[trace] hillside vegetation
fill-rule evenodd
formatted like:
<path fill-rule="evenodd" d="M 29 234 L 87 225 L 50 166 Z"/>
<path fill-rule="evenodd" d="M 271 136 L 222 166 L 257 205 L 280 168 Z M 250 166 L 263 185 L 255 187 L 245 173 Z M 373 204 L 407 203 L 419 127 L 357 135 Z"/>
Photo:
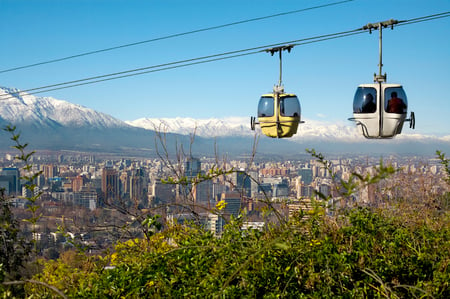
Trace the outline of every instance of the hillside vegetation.
<path fill-rule="evenodd" d="M 116 244 L 113 253 L 102 256 L 89 256 L 82 253 L 68 252 L 56 261 L 42 261 L 43 271 L 36 275 L 35 279 L 56 287 L 69 297 L 102 298 L 136 298 L 140 297 L 165 298 L 195 297 L 252 298 L 334 298 L 338 297 L 399 298 L 449 298 L 450 294 L 450 219 L 447 212 L 430 219 L 416 222 L 378 210 L 355 208 L 338 217 L 328 217 L 322 208 L 318 207 L 307 215 L 299 215 L 284 225 L 269 227 L 263 230 L 240 230 L 241 219 L 236 219 L 228 225 L 221 238 L 217 238 L 200 228 L 176 225 L 153 235 L 148 240 L 138 239 Z M 48 287 L 30 283 L 26 285 L 27 294 L 55 295 Z"/>

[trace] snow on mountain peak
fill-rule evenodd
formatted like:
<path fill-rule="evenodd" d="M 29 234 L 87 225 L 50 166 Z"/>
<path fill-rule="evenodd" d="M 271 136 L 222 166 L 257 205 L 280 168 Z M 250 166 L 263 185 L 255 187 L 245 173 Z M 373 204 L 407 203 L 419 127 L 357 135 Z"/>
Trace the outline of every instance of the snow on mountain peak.
<path fill-rule="evenodd" d="M 85 107 L 49 97 L 38 97 L 21 91 L 17 89 L 11 88 L 0 87 L 0 117 L 12 123 L 17 123 L 21 122 L 28 123 L 36 122 L 40 124 L 46 124 L 57 123 L 64 126 L 68 126 L 81 127 L 85 126 L 96 127 L 122 127 L 127 125 L 123 122 L 110 116 Z"/>
<path fill-rule="evenodd" d="M 157 130 L 166 131 L 172 133 L 187 135 L 195 133 L 197 136 L 204 137 L 240 136 L 250 136 L 254 134 L 250 129 L 250 123 L 249 119 L 241 117 L 232 117 L 217 119 L 218 118 L 204 119 L 198 119 L 177 117 L 175 118 L 143 118 L 132 121 L 126 121 L 127 124 L 137 127 L 159 131 Z"/>

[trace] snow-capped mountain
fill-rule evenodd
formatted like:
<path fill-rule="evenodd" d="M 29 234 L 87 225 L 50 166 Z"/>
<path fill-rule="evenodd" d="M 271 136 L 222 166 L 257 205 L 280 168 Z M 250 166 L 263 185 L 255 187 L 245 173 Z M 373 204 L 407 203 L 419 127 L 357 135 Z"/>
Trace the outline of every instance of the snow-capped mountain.
<path fill-rule="evenodd" d="M 106 114 L 85 107 L 49 97 L 39 97 L 10 88 L 0 87 L 0 117 L 6 121 L 12 123 L 33 123 L 45 126 L 88 127 L 107 128 L 122 127 L 127 126 L 124 122 Z"/>
<path fill-rule="evenodd" d="M 177 117 L 175 118 L 142 118 L 132 121 L 126 121 L 126 123 L 132 126 L 158 131 L 159 130 L 180 134 L 187 135 L 195 133 L 196 136 L 209 138 L 231 136 L 253 136 L 254 132 L 250 131 L 250 118 L 236 117 L 230 117 L 219 119 L 215 118 L 207 119 L 198 119 Z"/>
<path fill-rule="evenodd" d="M 22 92 L 16 89 L 0 87 L 0 129 L 11 124 L 16 127 L 22 141 L 28 143 L 34 149 L 92 151 L 114 152 L 133 151 L 137 148 L 142 152 L 148 153 L 154 145 L 154 132 L 147 130 L 133 127 L 120 120 L 106 114 L 85 107 L 49 97 L 38 97 Z M 0 130 L 0 150 L 11 149 L 10 137 L 4 130 Z"/>

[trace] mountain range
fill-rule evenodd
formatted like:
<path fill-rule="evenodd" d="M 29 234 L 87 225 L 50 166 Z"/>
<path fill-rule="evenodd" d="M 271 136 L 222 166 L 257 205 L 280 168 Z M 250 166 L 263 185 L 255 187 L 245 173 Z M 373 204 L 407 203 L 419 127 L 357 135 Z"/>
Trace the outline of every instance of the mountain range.
<path fill-rule="evenodd" d="M 109 115 L 85 107 L 49 97 L 37 97 L 13 88 L 0 87 L 0 125 L 3 129 L 8 124 L 15 125 L 21 134 L 21 140 L 30 144 L 33 149 L 42 150 L 64 150 L 113 153 L 125 155 L 154 156 L 161 147 L 159 136 L 163 135 L 169 151 L 173 152 L 181 147 L 188 152 L 191 142 L 191 136 L 195 135 L 195 141 L 192 146 L 192 152 L 197 155 L 227 154 L 236 158 L 251 155 L 254 141 L 257 140 L 256 150 L 258 154 L 281 158 L 295 157 L 305 154 L 305 148 L 314 148 L 318 151 L 330 154 L 363 154 L 386 155 L 397 154 L 420 155 L 434 155 L 436 148 L 445 152 L 450 152 L 450 136 L 441 137 L 407 134 L 402 134 L 391 140 L 367 140 L 360 135 L 353 124 L 337 123 L 328 123 L 309 120 L 299 126 L 298 132 L 294 137 L 287 139 L 272 139 L 261 134 L 258 127 L 256 131 L 250 131 L 250 118 L 234 117 L 203 119 L 181 118 L 143 118 L 132 121 L 122 121 Z M 2 130 L 0 134 L 0 150 L 8 150 L 13 142 L 8 140 L 9 136 Z"/>

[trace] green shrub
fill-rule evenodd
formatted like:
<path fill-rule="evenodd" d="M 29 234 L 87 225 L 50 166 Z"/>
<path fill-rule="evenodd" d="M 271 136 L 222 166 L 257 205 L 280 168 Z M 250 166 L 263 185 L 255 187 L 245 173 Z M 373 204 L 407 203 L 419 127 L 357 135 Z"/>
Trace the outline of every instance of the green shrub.
<path fill-rule="evenodd" d="M 63 289 L 69 297 L 109 298 L 166 297 L 208 297 L 252 297 L 263 298 L 288 297 L 303 298 L 368 297 L 426 297 L 445 298 L 449 296 L 450 231 L 448 225 L 435 229 L 424 224 L 417 227 L 404 226 L 399 219 L 385 217 L 382 213 L 363 208 L 356 208 L 337 218 L 331 218 L 319 212 L 314 214 L 305 222 L 298 218 L 285 225 L 270 227 L 263 231 L 255 230 L 241 231 L 239 218 L 228 225 L 221 238 L 216 238 L 199 228 L 193 227 L 174 226 L 165 231 L 155 234 L 148 240 L 132 240 L 116 245 L 115 252 L 102 259 L 98 259 L 93 267 L 74 267 L 60 261 L 46 263 L 45 268 L 38 278 L 42 281 Z M 99 264 L 110 261 L 113 268 L 108 270 Z"/>

